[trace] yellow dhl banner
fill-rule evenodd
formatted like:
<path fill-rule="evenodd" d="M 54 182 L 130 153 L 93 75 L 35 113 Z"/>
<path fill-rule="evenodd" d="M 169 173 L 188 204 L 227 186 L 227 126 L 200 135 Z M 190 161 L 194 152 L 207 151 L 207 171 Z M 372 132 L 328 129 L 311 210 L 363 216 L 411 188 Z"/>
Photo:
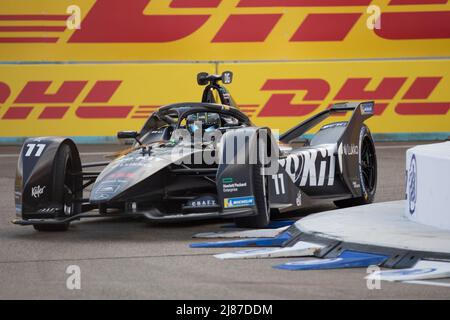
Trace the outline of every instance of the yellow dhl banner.
<path fill-rule="evenodd" d="M 21 137 L 54 135 L 61 136 L 115 136 L 119 130 L 139 130 L 152 112 L 162 105 L 184 101 L 197 102 L 201 101 L 202 88 L 197 85 L 196 78 L 197 73 L 202 72 L 215 73 L 215 64 L 181 64 L 109 64 L 93 65 L 89 64 L 77 65 L 10 65 L 0 66 L 0 74 L 9 75 L 0 82 L 0 137 Z"/>
<path fill-rule="evenodd" d="M 0 61 L 121 61 L 155 60 L 159 61 L 176 60 L 194 61 L 227 60 L 280 60 L 421 57 L 437 57 L 450 56 L 450 3 L 446 0 L 132 0 L 43 0 L 39 1 L 19 0 L 2 0 L 0 4 Z"/>
<path fill-rule="evenodd" d="M 234 74 L 234 82 L 228 87 L 243 112 L 247 114 L 255 124 L 284 131 L 336 102 L 376 100 L 375 115 L 367 122 L 373 132 L 379 134 L 450 133 L 450 77 L 448 73 L 450 61 L 395 61 L 349 62 L 277 63 L 219 64 L 219 71 L 231 70 Z M 0 73 L 6 75 L 0 83 L 0 137 L 19 137 L 53 135 L 72 136 L 114 136 L 118 130 L 139 130 L 149 115 L 161 105 L 180 102 L 200 102 L 203 88 L 196 84 L 196 73 L 203 71 L 214 73 L 217 66 L 213 64 L 133 64 L 9 65 L 0 66 Z M 336 116 L 329 121 L 342 121 L 342 117 Z"/>
<path fill-rule="evenodd" d="M 349 101 L 375 101 L 375 115 L 367 121 L 372 132 L 382 134 L 391 133 L 411 133 L 450 132 L 450 93 L 448 89 L 450 85 L 450 60 L 437 61 L 395 61 L 325 62 L 277 63 L 220 64 L 220 71 L 231 70 L 235 72 L 235 80 L 229 87 L 236 100 L 244 106 L 255 123 L 285 130 L 295 125 L 318 112 L 330 107 L 334 103 Z M 331 121 L 340 121 L 340 116 L 335 116 Z"/>

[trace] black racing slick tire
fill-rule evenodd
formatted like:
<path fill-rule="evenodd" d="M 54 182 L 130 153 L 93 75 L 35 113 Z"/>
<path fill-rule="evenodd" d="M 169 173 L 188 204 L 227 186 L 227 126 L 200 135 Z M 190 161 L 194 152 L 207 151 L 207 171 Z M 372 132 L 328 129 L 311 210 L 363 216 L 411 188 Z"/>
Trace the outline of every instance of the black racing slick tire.
<path fill-rule="evenodd" d="M 334 202 L 337 207 L 342 208 L 361 205 L 369 204 L 373 202 L 375 196 L 377 184 L 377 162 L 374 142 L 370 132 L 367 126 L 363 125 L 360 132 L 359 151 L 359 172 L 362 195 L 361 197 L 347 199 L 336 201 Z"/>
<path fill-rule="evenodd" d="M 252 175 L 255 199 L 255 203 L 256 207 L 257 215 L 241 218 L 236 218 L 235 223 L 238 227 L 245 228 L 263 228 L 267 226 L 270 222 L 270 212 L 268 196 L 268 183 L 267 177 L 264 173 L 262 164 L 256 164 L 252 166 Z"/>
<path fill-rule="evenodd" d="M 80 179 L 72 174 L 73 162 L 71 149 L 69 145 L 63 143 L 60 147 L 55 157 L 53 172 L 53 178 L 52 197 L 56 203 L 59 203 L 63 209 L 63 212 L 56 217 L 56 219 L 63 219 L 79 213 L 81 212 L 81 203 L 73 200 L 82 197 L 82 183 Z M 34 229 L 38 231 L 44 231 L 48 232 L 55 231 L 64 231 L 68 230 L 70 223 L 68 222 L 60 222 L 62 223 L 42 224 L 37 224 L 33 225 Z"/>

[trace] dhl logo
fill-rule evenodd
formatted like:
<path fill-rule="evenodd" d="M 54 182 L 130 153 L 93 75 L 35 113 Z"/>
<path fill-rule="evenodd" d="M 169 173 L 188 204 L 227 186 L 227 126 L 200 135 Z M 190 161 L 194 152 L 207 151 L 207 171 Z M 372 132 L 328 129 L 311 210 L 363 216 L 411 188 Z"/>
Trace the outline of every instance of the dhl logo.
<path fill-rule="evenodd" d="M 37 104 L 42 110 L 38 117 L 39 120 L 62 119 L 68 111 L 70 107 L 80 95 L 89 81 L 64 81 L 55 94 L 47 94 L 46 91 L 51 86 L 51 81 L 29 81 L 15 98 L 13 103 L 6 111 L 2 117 L 2 120 L 26 120 Z M 78 118 L 83 119 L 103 119 L 126 118 L 131 114 L 133 109 L 136 109 L 130 118 L 147 118 L 150 113 L 158 106 L 110 105 L 108 103 L 123 81 L 118 80 L 116 81 L 97 81 L 83 99 L 82 104 L 76 107 L 75 113 Z M 0 103 L 4 103 L 9 97 L 11 91 L 8 85 L 0 82 Z"/>
<path fill-rule="evenodd" d="M 2 116 L 1 120 L 27 120 L 34 107 L 40 110 L 37 120 L 63 119 L 70 107 L 75 107 L 75 115 L 80 119 L 146 119 L 158 106 L 153 104 L 137 105 L 135 101 L 125 105 L 110 104 L 110 100 L 119 88 L 123 81 L 119 80 L 97 80 L 86 94 L 81 94 L 89 81 L 63 81 L 55 93 L 50 94 L 46 93 L 52 81 L 28 81 L 14 98 Z M 372 78 L 347 78 L 332 98 L 332 102 L 371 100 L 376 100 L 375 114 L 381 116 L 392 102 L 395 113 L 401 116 L 416 115 L 446 115 L 450 107 L 450 101 L 432 102 L 428 100 L 443 78 L 442 76 L 414 77 L 411 85 L 405 86 L 408 77 L 384 77 L 375 89 L 367 90 L 367 85 L 371 82 Z M 270 94 L 260 109 L 258 104 L 241 105 L 241 110 L 249 116 L 262 118 L 271 117 L 302 117 L 317 111 L 329 97 L 331 86 L 327 80 L 315 78 L 297 79 L 269 79 L 265 81 L 259 93 L 255 92 L 251 96 Z M 11 89 L 5 82 L 0 82 L 0 104 L 4 104 L 11 96 Z M 294 105 L 292 101 L 300 91 L 303 95 L 302 102 Z M 82 101 L 79 105 L 73 105 L 78 98 Z M 401 97 L 397 97 L 401 89 L 404 93 Z"/>
<path fill-rule="evenodd" d="M 321 101 L 327 100 L 330 90 L 330 85 L 325 79 L 268 79 L 260 90 L 265 91 L 302 91 L 306 92 L 303 98 L 304 103 L 298 104 L 291 103 L 297 93 L 276 93 L 271 95 L 259 113 L 257 117 L 280 117 L 305 116 L 315 111 L 322 105 Z M 407 77 L 385 77 L 374 90 L 365 90 L 372 78 L 348 78 L 332 99 L 334 102 L 353 101 L 376 100 L 375 115 L 381 116 L 390 103 L 390 101 L 395 99 L 397 95 L 405 84 Z M 446 115 L 450 107 L 450 102 L 428 102 L 427 100 L 440 83 L 443 77 L 416 77 L 411 85 L 406 89 L 406 93 L 401 98 L 401 102 L 397 103 L 394 108 L 395 112 L 400 115 Z"/>
<path fill-rule="evenodd" d="M 353 28 L 365 14 L 367 6 L 380 1 L 364 0 L 237 0 L 231 9 L 225 0 L 173 0 L 165 3 L 164 14 L 154 13 L 146 14 L 147 7 L 152 8 L 154 3 L 162 6 L 162 1 L 138 0 L 129 1 L 119 0 L 96 0 L 83 17 L 80 30 L 70 30 L 71 34 L 68 38 L 61 34 L 67 31 L 64 22 L 69 17 L 66 13 L 58 14 L 32 15 L 26 14 L 0 15 L 0 21 L 12 21 L 13 25 L 0 25 L 0 43 L 57 43 L 61 38 L 69 44 L 84 43 L 161 43 L 172 42 L 187 38 L 205 28 L 215 28 L 214 35 L 204 41 L 214 43 L 264 42 L 277 27 L 284 24 L 283 19 L 286 14 L 286 9 L 291 10 L 298 8 L 313 8 L 317 12 L 308 12 L 304 18 L 299 18 L 295 26 L 291 26 L 288 42 L 335 41 L 343 41 L 351 32 Z M 447 6 L 448 0 L 390 0 L 383 8 L 381 14 L 382 28 L 371 31 L 380 38 L 387 40 L 442 39 L 450 39 L 450 12 Z M 19 34 L 23 32 L 37 34 L 44 33 L 40 36 L 1 36 L 5 32 Z M 26 25 L 20 26 L 16 24 L 22 21 L 40 21 L 42 25 L 30 26 Z M 208 24 L 211 20 L 221 19 L 223 14 L 227 15 L 221 24 L 214 23 Z M 60 21 L 60 25 L 45 25 L 52 21 Z M 192 10 L 198 10 L 198 14 L 191 14 Z M 424 4 L 428 8 L 422 12 Z"/>

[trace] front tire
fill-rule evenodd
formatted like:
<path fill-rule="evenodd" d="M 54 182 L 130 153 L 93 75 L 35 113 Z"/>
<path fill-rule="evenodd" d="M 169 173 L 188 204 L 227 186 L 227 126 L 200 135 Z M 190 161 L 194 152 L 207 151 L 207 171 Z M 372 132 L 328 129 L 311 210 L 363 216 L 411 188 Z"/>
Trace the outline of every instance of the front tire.
<path fill-rule="evenodd" d="M 81 203 L 73 200 L 82 198 L 82 183 L 79 177 L 73 175 L 75 167 L 73 158 L 70 146 L 64 143 L 59 149 L 55 157 L 53 172 L 53 197 L 54 201 L 62 206 L 63 212 L 54 218 L 59 219 L 64 219 L 81 212 Z M 50 232 L 57 231 L 67 231 L 70 225 L 70 222 L 63 222 L 65 223 L 51 224 L 39 224 L 33 225 L 34 229 L 38 231 Z"/>
<path fill-rule="evenodd" d="M 375 148 L 372 136 L 367 126 L 363 125 L 360 132 L 359 153 L 359 172 L 362 195 L 361 197 L 341 200 L 334 202 L 337 207 L 342 208 L 368 204 L 372 203 L 374 200 L 377 184 L 377 162 Z"/>

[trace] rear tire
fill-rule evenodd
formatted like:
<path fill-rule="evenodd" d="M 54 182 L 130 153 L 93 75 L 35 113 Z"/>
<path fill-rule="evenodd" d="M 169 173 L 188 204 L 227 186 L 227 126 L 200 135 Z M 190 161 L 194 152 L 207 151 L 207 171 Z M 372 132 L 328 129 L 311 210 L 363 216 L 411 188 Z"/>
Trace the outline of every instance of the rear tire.
<path fill-rule="evenodd" d="M 342 208 L 368 204 L 372 203 L 374 200 L 377 184 L 377 162 L 375 149 L 373 139 L 367 126 L 363 125 L 360 132 L 359 155 L 359 169 L 360 183 L 362 191 L 362 196 L 357 198 L 353 198 L 336 201 L 333 202 L 337 207 Z"/>
<path fill-rule="evenodd" d="M 79 178 L 72 175 L 73 171 L 74 163 L 70 146 L 66 144 L 60 146 L 55 158 L 53 172 L 53 190 L 52 199 L 63 207 L 63 213 L 55 217 L 57 219 L 64 219 L 81 212 L 81 203 L 72 201 L 75 199 L 82 197 L 82 182 Z M 57 231 L 67 231 L 71 222 L 64 222 L 66 223 L 50 224 L 41 224 L 33 225 L 34 229 L 38 231 L 50 232 Z"/>

